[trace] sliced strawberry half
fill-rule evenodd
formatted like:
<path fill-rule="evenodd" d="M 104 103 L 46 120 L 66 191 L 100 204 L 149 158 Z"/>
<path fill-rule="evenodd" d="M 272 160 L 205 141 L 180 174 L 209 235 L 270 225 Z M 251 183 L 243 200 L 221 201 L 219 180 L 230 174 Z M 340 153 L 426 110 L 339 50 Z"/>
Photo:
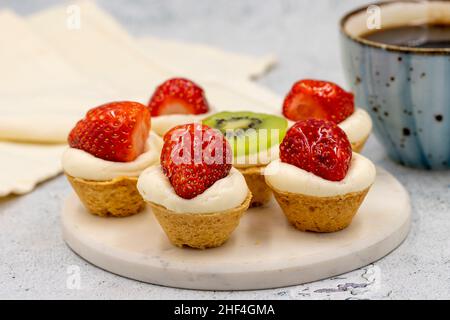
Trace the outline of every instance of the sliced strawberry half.
<path fill-rule="evenodd" d="M 313 119 L 297 121 L 288 131 L 280 146 L 280 158 L 282 162 L 291 164 L 325 179 L 332 181 L 340 181 L 345 178 L 349 168 L 352 155 L 351 145 L 344 131 L 331 121 Z"/>
<path fill-rule="evenodd" d="M 209 111 L 209 106 L 206 98 L 203 89 L 192 81 L 187 79 L 179 78 L 173 78 L 175 79 L 170 79 L 158 86 L 148 104 L 152 116 L 156 116 L 172 114 L 202 114 Z"/>
<path fill-rule="evenodd" d="M 119 162 L 128 162 L 134 160 L 145 151 L 145 147 L 151 125 L 150 120 L 150 113 L 147 107 L 140 103 L 128 101 L 122 101 L 105 104 L 92 109 L 86 114 L 85 118 L 79 121 L 69 134 L 68 141 L 70 147 L 83 150 L 98 158 L 110 161 Z"/>
<path fill-rule="evenodd" d="M 283 106 L 283 115 L 290 120 L 296 121 L 310 119 L 322 119 L 332 121 L 336 123 L 340 123 L 348 117 L 354 112 L 354 98 L 353 94 L 344 90 L 337 85 L 331 82 L 316 80 L 300 80 L 294 84 L 284 101 Z"/>
<path fill-rule="evenodd" d="M 164 173 L 167 177 L 173 187 L 176 194 L 185 199 L 191 199 L 202 193 L 217 181 L 227 176 L 231 168 L 232 156 L 231 148 L 228 142 L 220 132 L 205 125 L 197 123 L 182 125 L 172 128 L 164 137 L 164 143 L 161 155 L 161 165 Z"/>

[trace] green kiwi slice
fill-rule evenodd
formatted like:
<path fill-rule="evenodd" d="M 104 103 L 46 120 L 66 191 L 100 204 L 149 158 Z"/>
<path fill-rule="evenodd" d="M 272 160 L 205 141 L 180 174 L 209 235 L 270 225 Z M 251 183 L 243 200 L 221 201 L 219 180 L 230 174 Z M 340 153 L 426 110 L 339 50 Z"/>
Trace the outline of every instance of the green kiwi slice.
<path fill-rule="evenodd" d="M 208 126 L 219 130 L 224 134 L 233 149 L 235 157 L 243 155 L 251 155 L 269 149 L 273 146 L 280 144 L 286 133 L 288 124 L 287 120 L 282 117 L 269 114 L 242 111 L 238 112 L 222 112 L 214 114 L 204 119 L 203 123 Z"/>

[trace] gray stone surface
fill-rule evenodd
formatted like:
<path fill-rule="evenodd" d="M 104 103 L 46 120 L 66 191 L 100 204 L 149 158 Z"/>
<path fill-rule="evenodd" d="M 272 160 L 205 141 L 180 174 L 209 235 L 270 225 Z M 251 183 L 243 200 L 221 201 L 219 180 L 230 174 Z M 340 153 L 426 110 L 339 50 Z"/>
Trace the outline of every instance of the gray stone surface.
<path fill-rule="evenodd" d="M 394 174 L 405 186 L 412 196 L 413 220 L 411 232 L 403 244 L 391 254 L 370 266 L 334 278 L 298 286 L 269 290 L 234 292 L 221 292 L 182 290 L 146 284 L 116 276 L 90 265 L 71 251 L 62 241 L 59 224 L 59 215 L 62 201 L 71 191 L 65 179 L 61 176 L 43 184 L 30 194 L 0 200 L 0 298 L 30 298 L 145 299 L 171 298 L 176 299 L 316 299 L 413 298 L 436 299 L 450 298 L 450 172 L 427 172 L 401 167 L 388 160 L 380 144 L 372 137 L 363 153 L 376 163 Z M 98 3 L 111 13 L 135 35 L 149 34 L 191 41 L 208 43 L 230 50 L 255 54 L 275 53 L 279 59 L 279 66 L 259 82 L 284 95 L 295 80 L 308 77 L 322 78 L 344 83 L 340 62 L 337 27 L 338 17 L 351 8 L 368 2 L 362 0 L 276 1 L 179 0 L 153 1 L 104 1 Z M 0 8 L 7 7 L 24 15 L 59 1 L 46 0 L 1 1 Z M 79 266 L 81 273 L 81 286 L 79 290 L 67 289 L 68 267 L 74 265 Z"/>

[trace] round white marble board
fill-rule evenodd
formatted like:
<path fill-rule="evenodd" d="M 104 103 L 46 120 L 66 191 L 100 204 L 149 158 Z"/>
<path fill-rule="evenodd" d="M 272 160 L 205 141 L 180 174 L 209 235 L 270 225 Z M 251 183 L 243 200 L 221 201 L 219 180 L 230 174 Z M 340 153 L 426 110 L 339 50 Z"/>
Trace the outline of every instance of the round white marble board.
<path fill-rule="evenodd" d="M 410 203 L 408 193 L 397 180 L 383 169 L 377 168 L 377 178 L 354 220 L 347 229 L 335 233 L 323 234 L 301 232 L 289 225 L 274 198 L 265 208 L 249 209 L 227 243 L 218 248 L 203 250 L 176 247 L 171 245 L 149 208 L 137 215 L 125 218 L 103 218 L 89 214 L 74 193 L 66 200 L 62 213 L 63 236 L 68 245 L 83 258 L 95 265 L 110 272 L 130 278 L 154 284 L 181 288 L 215 290 L 234 290 L 263 289 L 301 284 L 341 274 L 372 263 L 395 249 L 407 236 L 410 223 Z"/>

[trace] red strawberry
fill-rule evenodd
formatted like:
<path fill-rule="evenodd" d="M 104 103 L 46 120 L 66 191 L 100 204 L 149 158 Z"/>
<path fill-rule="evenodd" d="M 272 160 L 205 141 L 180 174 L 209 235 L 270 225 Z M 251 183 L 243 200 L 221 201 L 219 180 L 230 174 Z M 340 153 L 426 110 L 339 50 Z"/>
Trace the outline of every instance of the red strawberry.
<path fill-rule="evenodd" d="M 286 118 L 294 121 L 310 119 L 314 118 L 327 120 L 339 123 L 344 120 L 354 112 L 354 98 L 353 94 L 344 90 L 337 85 L 331 82 L 315 80 L 300 80 L 294 84 L 284 101 L 283 106 L 283 113 Z"/>
<path fill-rule="evenodd" d="M 182 125 L 172 128 L 164 137 L 164 143 L 161 155 L 161 165 L 164 173 L 168 178 L 178 196 L 187 199 L 191 199 L 202 193 L 217 181 L 227 176 L 231 168 L 232 157 L 231 148 L 228 142 L 220 132 L 205 125 L 197 123 Z"/>
<path fill-rule="evenodd" d="M 209 108 L 203 89 L 193 82 L 187 79 L 179 78 L 174 78 L 166 81 L 159 86 L 156 89 L 148 104 L 151 111 L 152 116 L 155 116 L 171 114 L 202 114 L 208 112 Z"/>
<path fill-rule="evenodd" d="M 340 181 L 345 177 L 349 168 L 352 155 L 351 145 L 345 133 L 334 122 L 323 120 L 311 119 L 296 122 L 288 131 L 280 146 L 280 158 L 282 162 L 289 163 L 323 178 L 332 181 Z"/>
<path fill-rule="evenodd" d="M 68 141 L 70 147 L 83 150 L 93 155 L 98 158 L 116 162 L 127 162 L 132 161 L 145 151 L 145 144 L 149 134 L 150 126 L 150 113 L 146 107 L 140 103 L 127 101 L 116 102 L 108 103 L 92 109 L 86 114 L 85 118 L 79 121 L 69 134 Z"/>

